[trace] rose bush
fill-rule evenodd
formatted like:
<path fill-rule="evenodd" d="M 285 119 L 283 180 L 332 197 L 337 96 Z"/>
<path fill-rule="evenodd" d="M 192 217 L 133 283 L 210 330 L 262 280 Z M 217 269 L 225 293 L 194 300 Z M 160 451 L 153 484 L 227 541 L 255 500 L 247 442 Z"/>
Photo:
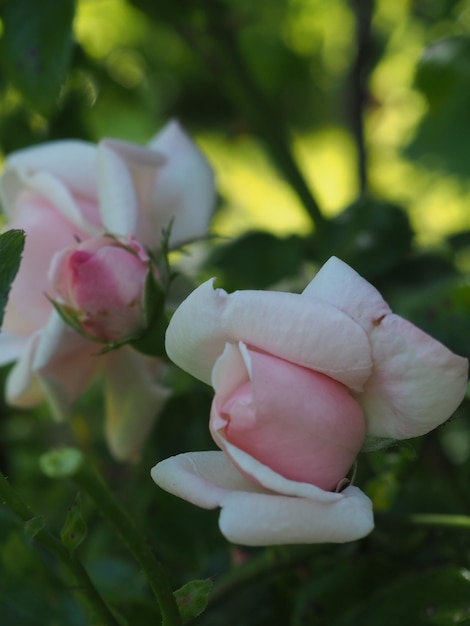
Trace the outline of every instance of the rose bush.
<path fill-rule="evenodd" d="M 168 327 L 166 342 L 169 356 L 179 366 L 216 389 L 209 422 L 212 435 L 222 452 L 185 453 L 162 461 L 152 469 L 152 477 L 162 488 L 204 508 L 222 507 L 219 524 L 224 536 L 236 543 L 251 545 L 355 540 L 369 533 L 373 526 L 371 502 L 363 492 L 343 480 L 361 447 L 379 447 L 385 441 L 404 439 L 425 434 L 449 418 L 463 399 L 467 382 L 467 360 L 455 354 L 403 318 L 394 314 L 376 289 L 343 262 L 333 257 L 325 264 L 301 295 L 276 292 L 246 291 L 229 294 L 207 282 L 194 291 L 178 308 Z"/>
<path fill-rule="evenodd" d="M 169 392 L 157 382 L 162 363 L 157 359 L 143 356 L 127 346 L 97 357 L 97 345 L 68 327 L 53 308 L 46 295 L 54 297 L 49 275 L 54 254 L 89 239 L 111 234 L 126 243 L 130 237 L 151 252 L 159 251 L 163 230 L 172 225 L 169 244 L 174 247 L 206 234 L 215 196 L 212 170 L 205 158 L 176 122 L 170 122 L 145 148 L 126 142 L 107 139 L 95 145 L 79 141 L 57 141 L 17 152 L 8 157 L 0 181 L 0 198 L 8 220 L 7 228 L 20 228 L 26 231 L 26 245 L 20 269 L 12 287 L 0 339 L 0 364 L 16 361 L 7 379 L 6 394 L 8 403 L 21 407 L 32 407 L 47 398 L 56 415 L 61 416 L 67 413 L 71 404 L 99 372 L 104 374 L 107 415 L 106 433 L 112 451 L 118 458 L 129 458 L 136 455 Z"/>

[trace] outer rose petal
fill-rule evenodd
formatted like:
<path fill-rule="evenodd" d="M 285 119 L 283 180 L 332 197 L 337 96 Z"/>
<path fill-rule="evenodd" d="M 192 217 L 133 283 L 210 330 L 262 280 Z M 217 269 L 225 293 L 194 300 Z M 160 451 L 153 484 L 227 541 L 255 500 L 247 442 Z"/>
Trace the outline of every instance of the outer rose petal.
<path fill-rule="evenodd" d="M 164 366 L 162 361 L 142 355 L 128 347 L 124 347 L 106 354 L 106 366 L 105 370 L 106 384 L 106 438 L 111 451 L 116 458 L 122 460 L 136 460 L 151 429 L 163 406 L 170 394 L 170 390 L 164 387 L 157 382 L 159 372 Z"/>
<path fill-rule="evenodd" d="M 38 382 L 32 371 L 32 365 L 40 338 L 39 331 L 29 337 L 22 352 L 14 366 L 10 372 L 6 381 L 5 394 L 7 402 L 12 405 L 23 408 L 29 408 L 38 405 L 42 400 L 42 392 Z"/>
<path fill-rule="evenodd" d="M 61 419 L 67 414 L 71 404 L 75 399 L 87 386 L 103 362 L 97 354 L 97 346 L 77 333 L 64 323 L 57 313 L 53 311 L 46 326 L 40 332 L 40 338 L 32 365 L 32 371 L 36 375 L 44 395 L 57 419 Z"/>
<path fill-rule="evenodd" d="M 11 362 L 19 359 L 27 350 L 28 338 L 12 334 L 2 330 L 0 337 L 0 366 L 4 365 Z"/>
<path fill-rule="evenodd" d="M 83 231 L 74 228 L 50 203 L 35 194 L 26 191 L 18 196 L 15 216 L 9 224 L 9 228 L 25 228 L 27 235 L 20 270 L 13 283 L 5 313 L 4 328 L 12 333 L 27 335 L 37 330 L 47 323 L 51 310 L 51 306 L 45 295 L 49 290 L 48 269 L 56 250 L 75 244 L 74 235 L 83 236 Z"/>
<path fill-rule="evenodd" d="M 367 535 L 373 528 L 372 506 L 369 499 L 357 488 L 349 487 L 330 502 L 304 497 L 294 497 L 267 491 L 256 486 L 239 474 L 222 452 L 194 452 L 169 458 L 155 466 L 151 473 L 153 480 L 162 488 L 203 508 L 223 507 L 219 523 L 222 532 L 231 542 L 255 546 L 297 543 L 340 542 L 352 541 Z"/>
<path fill-rule="evenodd" d="M 227 342 L 234 343 L 239 341 L 274 355 L 325 374 L 359 392 L 371 374 L 372 365 L 369 340 L 363 329 L 347 315 L 334 306 L 314 298 L 307 298 L 297 294 L 263 291 L 242 291 L 228 294 L 222 289 L 213 290 L 211 279 L 198 287 L 177 309 L 167 330 L 166 345 L 168 355 L 178 366 L 205 382 L 210 382 L 211 372 L 216 360 L 222 353 Z"/>
<path fill-rule="evenodd" d="M 363 278 L 348 265 L 336 257 L 331 257 L 322 267 L 310 283 L 304 290 L 302 295 L 310 297 L 316 297 L 337 307 L 350 316 L 368 332 L 372 329 L 375 322 L 392 311 L 376 288 Z"/>
<path fill-rule="evenodd" d="M 166 163 L 160 170 L 156 179 L 153 194 L 153 213 L 151 217 L 155 233 L 160 233 L 173 219 L 170 241 L 171 248 L 206 235 L 215 200 L 214 176 L 212 169 L 204 155 L 183 131 L 177 121 L 170 121 L 149 144 L 149 148 L 157 151 L 166 157 Z M 137 234 L 139 239 L 145 235 L 140 229 Z"/>
<path fill-rule="evenodd" d="M 158 170 L 165 163 L 165 157 L 151 150 L 127 142 L 114 140 L 103 140 L 98 147 L 98 185 L 102 220 L 106 230 L 115 235 L 123 237 L 136 233 L 139 220 L 143 219 L 145 223 L 143 230 L 141 242 L 151 247 L 155 247 L 155 236 L 161 234 L 151 229 L 147 219 L 145 219 L 144 210 L 149 208 L 155 178 Z"/>
<path fill-rule="evenodd" d="M 80 141 L 57 141 L 15 152 L 8 156 L 0 185 L 0 196 L 5 210 L 10 216 L 18 193 L 34 179 L 36 171 L 48 172 L 50 176 L 61 181 L 64 187 L 74 194 L 92 199 L 96 197 L 95 174 L 95 167 L 96 147 L 92 144 Z"/>
<path fill-rule="evenodd" d="M 467 359 L 454 354 L 443 345 L 401 317 L 392 314 L 387 316 L 371 332 L 372 347 L 375 363 L 374 371 L 362 394 L 357 394 L 357 399 L 363 408 L 367 419 L 369 436 L 402 439 L 423 435 L 444 422 L 456 409 L 464 397 L 467 386 Z"/>

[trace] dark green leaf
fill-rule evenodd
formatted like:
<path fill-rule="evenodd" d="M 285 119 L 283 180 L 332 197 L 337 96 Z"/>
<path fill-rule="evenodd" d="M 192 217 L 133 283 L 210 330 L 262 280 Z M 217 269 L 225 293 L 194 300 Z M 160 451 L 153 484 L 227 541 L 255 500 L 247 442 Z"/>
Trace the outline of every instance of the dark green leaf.
<path fill-rule="evenodd" d="M 439 41 L 428 47 L 417 68 L 416 85 L 424 94 L 429 104 L 429 110 L 422 120 L 412 141 L 406 150 L 406 156 L 423 162 L 431 167 L 467 178 L 470 165 L 470 159 L 467 148 L 470 138 L 470 128 L 468 124 L 468 111 L 470 107 L 470 37 L 453 37 Z"/>
<path fill-rule="evenodd" d="M 380 626 L 395 626 L 399 624 L 409 624 L 415 626 L 437 625 L 444 626 L 457 623 L 459 619 L 467 617 L 470 613 L 470 581 L 467 572 L 454 568 L 431 571 L 404 577 L 384 587 L 368 598 L 366 605 L 349 613 L 348 617 L 337 622 L 337 626 L 361 626 L 365 624 L 380 624 Z"/>
<path fill-rule="evenodd" d="M 269 287 L 285 278 L 295 276 L 299 272 L 304 256 L 304 242 L 300 237 L 294 236 L 282 239 L 268 232 L 253 232 L 245 235 L 235 241 L 215 249 L 208 262 L 210 269 L 215 268 L 218 275 L 222 280 L 225 288 L 230 290 L 250 288 L 259 289 Z"/>
<path fill-rule="evenodd" d="M 82 542 L 86 536 L 87 532 L 87 527 L 81 511 L 81 501 L 78 493 L 77 496 L 72 506 L 69 508 L 65 522 L 60 534 L 61 540 L 64 546 L 72 553 Z"/>
<path fill-rule="evenodd" d="M 24 524 L 25 532 L 30 538 L 34 538 L 37 534 L 39 532 L 44 528 L 44 517 L 39 515 L 34 517 Z"/>
<path fill-rule="evenodd" d="M 0 45 L 0 59 L 4 70 L 9 79 L 22 93 L 32 106 L 45 115 L 50 112 L 58 98 L 68 66 L 72 47 L 71 29 L 75 10 L 75 0 L 7 0 L 1 9 L 4 30 Z"/>
<path fill-rule="evenodd" d="M 324 262 L 333 254 L 350 265 L 360 274 L 368 280 L 372 280 L 396 267 L 410 253 L 413 234 L 407 215 L 401 207 L 385 202 L 369 198 L 362 198 L 347 208 L 337 217 L 328 224 L 328 229 L 314 238 L 310 256 L 317 261 Z"/>
<path fill-rule="evenodd" d="M 20 230 L 10 230 L 0 235 L 0 325 L 3 321 L 4 310 L 7 303 L 10 288 L 18 270 L 24 246 L 24 232 Z"/>
<path fill-rule="evenodd" d="M 202 613 L 205 609 L 207 605 L 209 595 L 213 587 L 213 583 L 211 579 L 204 579 L 202 580 L 194 580 L 187 583 L 174 593 L 183 623 L 185 624 Z"/>

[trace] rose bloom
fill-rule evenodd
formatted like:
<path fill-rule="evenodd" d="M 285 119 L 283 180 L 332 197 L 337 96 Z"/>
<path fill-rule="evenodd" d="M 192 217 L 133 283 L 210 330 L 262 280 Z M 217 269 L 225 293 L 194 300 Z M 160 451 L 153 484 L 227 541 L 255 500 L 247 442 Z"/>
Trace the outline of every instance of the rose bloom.
<path fill-rule="evenodd" d="M 122 141 L 107 139 L 96 145 L 80 141 L 57 141 L 13 153 L 7 158 L 0 182 L 0 196 L 8 221 L 7 228 L 25 229 L 26 244 L 20 269 L 11 290 L 0 338 L 0 364 L 15 362 L 7 380 L 6 395 L 8 403 L 20 407 L 32 407 L 47 399 L 56 417 L 61 417 L 69 411 L 71 404 L 100 371 L 104 377 L 107 422 L 106 434 L 112 452 L 119 458 L 131 458 L 136 456 L 169 392 L 157 382 L 163 362 L 140 354 L 127 346 L 98 357 L 99 346 L 67 326 L 52 306 L 46 295 L 55 296 L 49 277 L 53 257 L 63 249 L 110 234 L 126 243 L 130 238 L 151 252 L 159 251 L 163 230 L 172 224 L 170 246 L 176 247 L 206 234 L 215 199 L 213 173 L 205 158 L 176 122 L 171 122 L 145 147 Z"/>
<path fill-rule="evenodd" d="M 58 251 L 52 259 L 49 273 L 50 281 L 61 300 L 55 304 L 62 307 L 71 318 L 79 331 L 93 340 L 108 344 L 129 340 L 137 337 L 145 330 L 147 323 L 145 307 L 145 285 L 150 266 L 150 260 L 145 250 L 133 237 L 125 244 L 109 236 L 88 239 L 78 245 Z"/>
<path fill-rule="evenodd" d="M 378 447 L 387 442 L 423 435 L 448 419 L 460 403 L 467 388 L 467 360 L 455 354 L 403 318 L 394 314 L 376 289 L 335 256 L 326 263 L 301 295 L 281 292 L 243 291 L 228 294 L 208 281 L 195 290 L 177 309 L 168 327 L 166 343 L 169 356 L 180 367 L 216 389 L 210 419 L 210 431 L 221 451 L 186 453 L 162 461 L 152 469 L 152 478 L 164 489 L 204 508 L 222 507 L 219 523 L 222 533 L 233 543 L 257 546 L 278 544 L 351 541 L 367 535 L 373 528 L 372 504 L 366 494 L 344 480 L 360 449 Z"/>

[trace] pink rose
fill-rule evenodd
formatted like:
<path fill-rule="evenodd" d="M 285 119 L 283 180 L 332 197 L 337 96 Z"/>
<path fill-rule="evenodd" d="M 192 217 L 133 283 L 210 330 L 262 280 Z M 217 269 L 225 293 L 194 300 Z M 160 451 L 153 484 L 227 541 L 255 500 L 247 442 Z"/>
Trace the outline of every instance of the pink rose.
<path fill-rule="evenodd" d="M 136 455 L 169 392 L 157 382 L 163 365 L 159 360 L 143 356 L 127 347 L 97 357 L 97 346 L 68 327 L 53 309 L 45 294 L 52 294 L 48 275 L 54 254 L 79 242 L 110 233 L 125 242 L 132 236 L 144 247 L 154 252 L 159 250 L 163 231 L 172 223 L 170 245 L 174 247 L 206 234 L 214 202 L 214 185 L 212 171 L 205 158 L 175 122 L 170 122 L 145 148 L 126 142 L 107 139 L 95 145 L 79 141 L 58 141 L 20 151 L 8 156 L 0 182 L 0 198 L 9 220 L 8 228 L 23 228 L 27 234 L 23 260 L 11 291 L 0 340 L 0 364 L 16 361 L 7 381 L 6 392 L 8 403 L 22 407 L 35 406 L 46 397 L 57 416 L 66 414 L 72 402 L 100 371 L 104 376 L 107 414 L 106 431 L 111 450 L 118 458 L 129 458 Z"/>
<path fill-rule="evenodd" d="M 49 278 L 64 307 L 84 334 L 92 339 L 106 343 L 114 343 L 135 337 L 145 329 L 146 321 L 144 306 L 144 290 L 149 267 L 149 257 L 140 244 L 133 238 L 125 245 L 109 235 L 85 240 L 74 247 L 66 248 L 56 253 L 51 262 Z"/>
<path fill-rule="evenodd" d="M 231 294 L 212 288 L 212 281 L 203 284 L 184 301 L 174 315 L 167 332 L 167 353 L 179 366 L 205 382 L 212 382 L 216 392 L 210 418 L 211 434 L 222 452 L 189 453 L 166 459 L 152 469 L 152 478 L 163 488 L 203 508 L 222 507 L 219 525 L 224 535 L 233 542 L 248 545 L 350 541 L 367 535 L 373 527 L 371 502 L 363 492 L 343 480 L 361 447 L 378 447 L 386 440 L 403 439 L 425 434 L 449 418 L 464 397 L 467 381 L 467 360 L 457 355 L 404 319 L 393 314 L 377 290 L 343 262 L 333 257 L 327 262 L 301 295 L 276 292 L 244 291 Z"/>

